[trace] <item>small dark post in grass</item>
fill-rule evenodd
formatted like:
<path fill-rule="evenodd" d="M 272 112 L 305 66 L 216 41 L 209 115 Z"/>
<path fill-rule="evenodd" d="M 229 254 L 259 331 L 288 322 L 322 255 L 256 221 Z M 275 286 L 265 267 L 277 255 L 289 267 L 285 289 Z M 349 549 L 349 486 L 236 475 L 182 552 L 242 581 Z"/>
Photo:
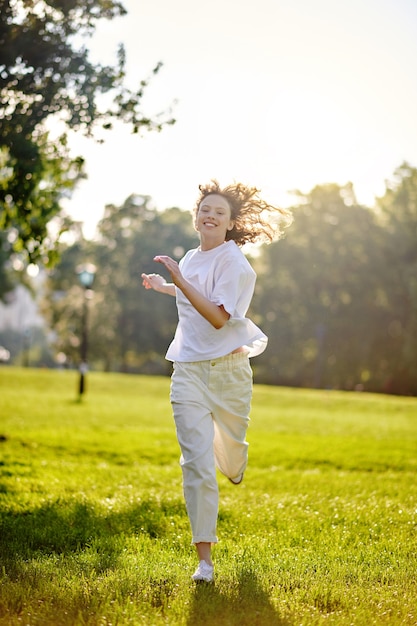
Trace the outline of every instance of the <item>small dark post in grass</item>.
<path fill-rule="evenodd" d="M 96 267 L 92 264 L 88 263 L 77 267 L 77 272 L 80 283 L 84 290 L 83 306 L 81 330 L 80 355 L 80 365 L 79 370 L 80 374 L 79 383 L 79 398 L 81 399 L 85 391 L 85 380 L 88 369 L 88 301 L 92 298 L 93 292 L 92 288 L 96 271 Z"/>

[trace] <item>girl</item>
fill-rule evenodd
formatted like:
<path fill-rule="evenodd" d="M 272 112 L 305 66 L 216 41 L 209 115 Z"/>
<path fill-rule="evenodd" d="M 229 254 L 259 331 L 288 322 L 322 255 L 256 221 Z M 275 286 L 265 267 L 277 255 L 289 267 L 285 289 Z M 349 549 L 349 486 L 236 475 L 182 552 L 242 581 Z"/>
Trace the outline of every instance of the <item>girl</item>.
<path fill-rule="evenodd" d="M 160 274 L 142 274 L 144 287 L 176 297 L 179 321 L 174 337 L 165 357 L 173 363 L 170 396 L 181 454 L 184 495 L 192 532 L 192 543 L 196 546 L 199 564 L 192 578 L 196 581 L 213 581 L 214 572 L 210 546 L 217 542 L 218 488 L 216 477 L 216 467 L 235 485 L 241 484 L 248 459 L 248 444 L 246 440 L 252 392 L 252 372 L 249 359 L 261 353 L 266 348 L 267 337 L 246 315 L 254 291 L 256 275 L 240 248 L 244 243 L 269 242 L 281 234 L 282 219 L 288 222 L 289 214 L 268 204 L 258 196 L 259 190 L 237 183 L 221 189 L 217 181 L 201 187 L 195 210 L 195 226 L 200 238 L 200 246 L 187 252 L 179 264 L 168 256 L 156 256 L 154 260 L 166 267 L 173 281 L 168 284 Z"/>

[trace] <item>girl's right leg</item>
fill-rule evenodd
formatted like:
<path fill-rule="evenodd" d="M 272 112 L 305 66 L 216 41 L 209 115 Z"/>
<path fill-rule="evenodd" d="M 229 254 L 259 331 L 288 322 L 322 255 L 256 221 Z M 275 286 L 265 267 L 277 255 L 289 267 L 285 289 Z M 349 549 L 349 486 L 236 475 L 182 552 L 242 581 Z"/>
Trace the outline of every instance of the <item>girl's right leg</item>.
<path fill-rule="evenodd" d="M 214 428 L 211 412 L 205 405 L 204 390 L 202 386 L 203 372 L 199 369 L 202 364 L 191 364 L 175 363 L 171 386 L 171 400 L 176 426 L 178 440 L 181 450 L 181 457 L 180 462 L 183 474 L 183 486 L 186 505 L 192 531 L 192 542 L 199 545 L 201 553 L 207 555 L 207 548 L 217 541 L 216 533 L 218 509 L 218 490 L 213 446 Z"/>

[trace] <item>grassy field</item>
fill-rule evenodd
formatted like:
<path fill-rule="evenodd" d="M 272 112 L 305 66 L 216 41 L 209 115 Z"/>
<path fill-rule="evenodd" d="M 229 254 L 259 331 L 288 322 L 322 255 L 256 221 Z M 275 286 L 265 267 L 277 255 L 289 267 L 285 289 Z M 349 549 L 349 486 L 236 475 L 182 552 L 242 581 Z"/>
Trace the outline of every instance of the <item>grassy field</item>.
<path fill-rule="evenodd" d="M 76 401 L 77 372 L 1 368 L 0 379 L 0 624 L 33 626 L 100 625 L 256 625 L 298 626 L 329 625 L 417 625 L 417 399 L 350 393 L 255 386 L 250 433 L 250 465 L 242 485 L 236 488 L 220 475 L 219 544 L 215 547 L 216 579 L 215 585 L 196 585 L 189 579 L 196 561 L 183 501 L 179 455 L 168 397 L 168 378 L 89 373 L 87 393 L 82 402 Z"/>

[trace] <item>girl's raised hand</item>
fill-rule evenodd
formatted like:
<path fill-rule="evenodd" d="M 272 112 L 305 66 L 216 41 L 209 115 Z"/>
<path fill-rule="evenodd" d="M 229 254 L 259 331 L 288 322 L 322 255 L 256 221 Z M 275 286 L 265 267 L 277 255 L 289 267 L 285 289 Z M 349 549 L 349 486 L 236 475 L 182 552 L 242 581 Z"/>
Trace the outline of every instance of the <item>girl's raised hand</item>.
<path fill-rule="evenodd" d="M 158 274 L 147 274 L 143 273 L 141 274 L 143 286 L 147 289 L 153 289 L 156 291 L 160 291 L 163 285 L 165 285 L 165 279 Z"/>
<path fill-rule="evenodd" d="M 180 271 L 178 263 L 170 257 L 165 255 L 160 255 L 155 257 L 154 256 L 154 261 L 163 264 L 170 274 L 173 282 L 175 285 L 179 286 L 180 280 L 181 282 L 182 275 Z"/>

